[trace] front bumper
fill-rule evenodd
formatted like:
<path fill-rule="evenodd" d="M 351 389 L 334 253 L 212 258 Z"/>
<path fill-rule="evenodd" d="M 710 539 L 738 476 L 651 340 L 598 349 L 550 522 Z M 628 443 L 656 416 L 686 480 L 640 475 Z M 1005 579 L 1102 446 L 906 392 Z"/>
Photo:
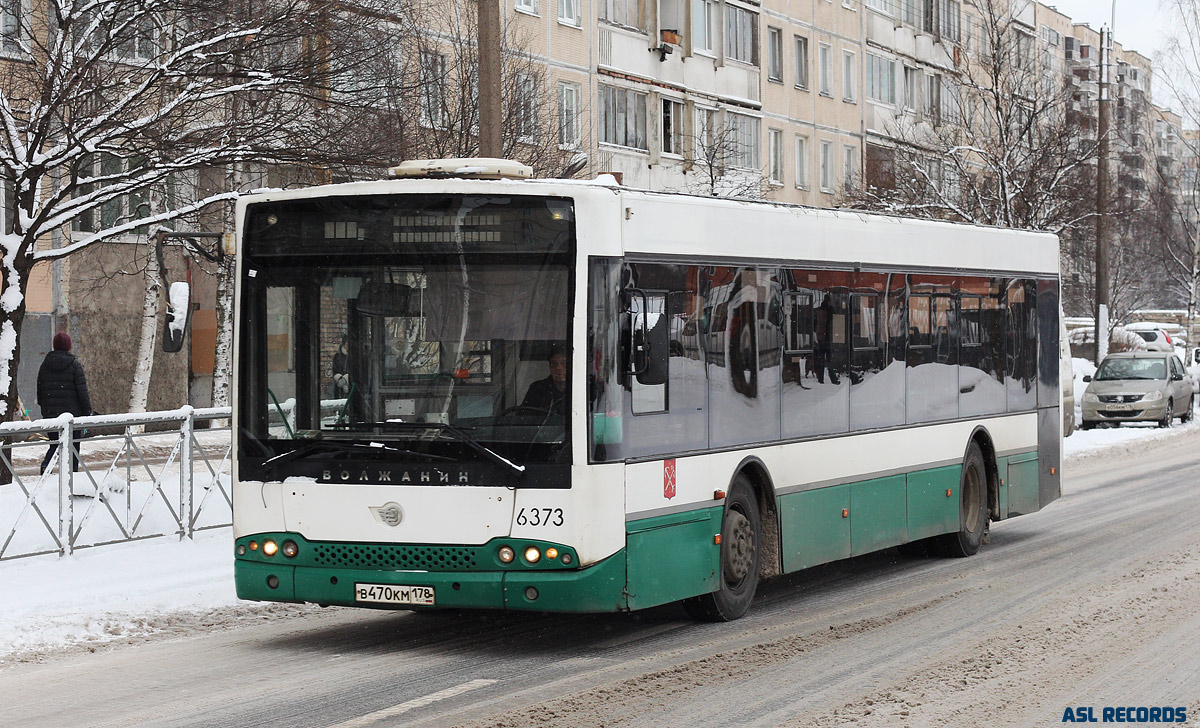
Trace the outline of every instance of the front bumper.
<path fill-rule="evenodd" d="M 345 558 L 314 559 L 311 555 L 323 544 L 309 543 L 294 533 L 256 534 L 237 539 L 235 547 L 270 538 L 278 543 L 289 540 L 299 543 L 300 553 L 296 560 L 261 555 L 261 551 L 235 556 L 235 584 L 239 599 L 284 602 L 311 602 L 320 604 L 387 609 L 419 609 L 470 608 L 574 612 L 610 612 L 627 610 L 625 550 L 584 568 L 568 568 L 561 565 L 537 568 L 519 561 L 504 566 L 485 557 L 467 563 L 438 557 L 442 552 L 468 549 L 489 556 L 503 543 L 518 545 L 513 539 L 496 539 L 481 547 L 395 546 L 380 544 L 350 544 L 324 545 Z M 429 587 L 435 590 L 435 607 L 416 607 L 355 601 L 355 583 Z M 355 555 L 345 556 L 348 550 L 371 553 L 397 548 L 422 552 L 426 568 L 392 568 Z M 530 542 L 520 541 L 521 549 Z"/>

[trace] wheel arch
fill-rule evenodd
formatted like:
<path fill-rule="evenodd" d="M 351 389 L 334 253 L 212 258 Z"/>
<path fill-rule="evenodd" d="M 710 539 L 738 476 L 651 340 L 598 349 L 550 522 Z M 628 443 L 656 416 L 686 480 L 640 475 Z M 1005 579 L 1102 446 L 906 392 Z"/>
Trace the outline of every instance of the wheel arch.
<path fill-rule="evenodd" d="M 963 463 L 965 464 L 968 451 L 972 445 L 978 446 L 984 459 L 987 476 L 987 496 L 988 510 L 991 520 L 996 521 L 1001 519 L 999 508 L 999 492 L 1000 480 L 998 470 L 998 462 L 994 443 L 991 436 L 986 427 L 980 425 L 975 428 L 968 439 L 963 455 Z"/>
<path fill-rule="evenodd" d="M 751 484 L 759 507 L 761 521 L 760 578 L 769 578 L 782 574 L 780 523 L 775 488 L 767 467 L 758 456 L 748 456 L 740 462 L 730 479 L 730 490 L 739 475 L 745 475 Z"/>

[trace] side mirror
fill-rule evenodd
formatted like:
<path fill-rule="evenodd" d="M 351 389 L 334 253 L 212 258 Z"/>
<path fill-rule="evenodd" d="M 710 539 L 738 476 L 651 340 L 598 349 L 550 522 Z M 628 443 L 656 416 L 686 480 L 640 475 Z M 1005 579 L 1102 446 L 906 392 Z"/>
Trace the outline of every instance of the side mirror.
<path fill-rule="evenodd" d="M 1174 381 L 1182 381 L 1183 379 L 1183 375 L 1178 373 L 1173 373 L 1170 378 Z"/>
<path fill-rule="evenodd" d="M 665 296 L 650 296 L 640 289 L 627 289 L 626 293 L 629 297 L 630 329 L 630 340 L 628 372 L 636 377 L 638 382 L 644 385 L 663 385 L 668 381 L 669 341 L 667 317 L 664 311 L 649 311 L 652 297 L 665 310 Z"/>
<path fill-rule="evenodd" d="M 169 285 L 168 293 L 168 309 L 164 321 L 162 344 L 163 351 L 169 353 L 176 353 L 182 350 L 186 336 L 186 332 L 190 324 L 191 307 L 189 283 L 183 282 L 176 282 Z"/>
<path fill-rule="evenodd" d="M 1093 378 L 1092 377 L 1091 375 L 1085 375 L 1082 379 L 1082 381 L 1086 383 L 1091 382 Z"/>

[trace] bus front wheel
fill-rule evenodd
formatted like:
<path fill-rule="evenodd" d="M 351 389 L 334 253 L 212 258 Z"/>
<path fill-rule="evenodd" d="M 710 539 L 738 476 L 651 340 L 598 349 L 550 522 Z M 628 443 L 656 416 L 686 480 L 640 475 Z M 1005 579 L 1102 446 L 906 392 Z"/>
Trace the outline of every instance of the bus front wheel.
<path fill-rule="evenodd" d="M 960 478 L 960 530 L 956 532 L 937 537 L 936 545 L 943 555 L 953 557 L 966 557 L 975 554 L 983 543 L 989 528 L 989 518 L 987 502 L 987 470 L 984 458 L 978 444 L 973 441 L 967 451 Z"/>
<path fill-rule="evenodd" d="M 688 614 L 694 618 L 707 621 L 730 621 L 741 617 L 748 611 L 758 585 L 760 566 L 761 519 L 758 503 L 749 480 L 743 475 L 738 475 L 726 500 L 721 533 L 719 588 L 714 592 L 685 600 L 684 605 Z"/>

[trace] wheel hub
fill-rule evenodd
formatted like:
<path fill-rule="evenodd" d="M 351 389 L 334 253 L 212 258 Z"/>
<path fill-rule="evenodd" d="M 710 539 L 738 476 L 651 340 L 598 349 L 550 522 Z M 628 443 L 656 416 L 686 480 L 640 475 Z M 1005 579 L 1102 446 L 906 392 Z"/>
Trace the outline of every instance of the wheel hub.
<path fill-rule="evenodd" d="M 725 517 L 725 525 L 723 569 L 726 581 L 731 584 L 737 584 L 745 579 L 753 565 L 754 547 L 754 536 L 749 519 L 743 513 L 732 511 Z"/>

